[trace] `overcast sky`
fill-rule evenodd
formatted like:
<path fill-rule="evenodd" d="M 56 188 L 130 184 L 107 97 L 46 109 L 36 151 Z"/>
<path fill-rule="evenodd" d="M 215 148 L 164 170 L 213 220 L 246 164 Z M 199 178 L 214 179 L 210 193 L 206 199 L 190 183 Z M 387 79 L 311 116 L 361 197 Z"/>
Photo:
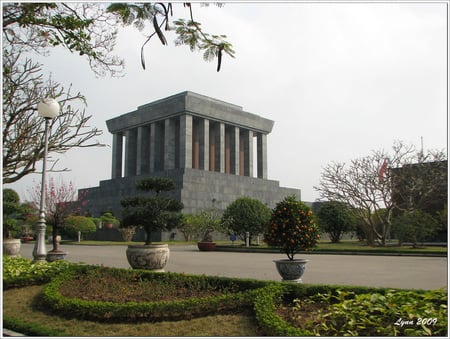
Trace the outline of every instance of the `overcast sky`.
<path fill-rule="evenodd" d="M 244 110 L 275 121 L 273 131 L 268 137 L 268 177 L 284 186 L 301 189 L 303 201 L 314 201 L 320 196 L 312 187 L 318 185 L 323 167 L 334 161 L 344 162 L 369 155 L 372 150 L 390 150 L 395 139 L 420 147 L 422 136 L 425 149 L 447 149 L 447 90 L 448 80 L 447 31 L 447 2 L 335 2 L 254 3 L 227 3 L 223 8 L 194 6 L 194 15 L 206 32 L 227 35 L 236 52 L 236 58 L 224 57 L 221 71 L 217 74 L 215 62 L 204 62 L 200 53 L 191 53 L 188 47 L 174 47 L 175 36 L 168 34 L 169 46 L 163 46 L 155 39 L 145 49 L 147 69 L 143 70 L 140 64 L 140 48 L 145 38 L 143 33 L 130 29 L 121 29 L 115 54 L 126 58 L 126 75 L 121 78 L 95 78 L 84 59 L 57 49 L 43 61 L 54 79 L 83 93 L 88 101 L 88 113 L 94 115 L 90 123 L 105 131 L 99 140 L 111 146 L 112 136 L 107 130 L 105 120 L 134 110 L 141 105 L 188 90 L 241 106 Z M 64 181 L 72 180 L 78 188 L 98 186 L 100 181 L 111 178 L 111 147 L 71 151 L 60 158 L 60 167 L 69 167 L 71 171 L 63 174 Z M 11 186 L 25 199 L 32 183 L 40 181 L 40 175 L 32 175 Z M 187 17 L 188 13 L 180 3 L 174 6 L 174 18 Z"/>

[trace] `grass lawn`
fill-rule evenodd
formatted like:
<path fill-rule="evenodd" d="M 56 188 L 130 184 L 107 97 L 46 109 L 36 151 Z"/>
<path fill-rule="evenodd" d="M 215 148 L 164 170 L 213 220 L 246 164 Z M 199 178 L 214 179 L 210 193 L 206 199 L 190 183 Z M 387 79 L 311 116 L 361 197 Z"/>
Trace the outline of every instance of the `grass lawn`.
<path fill-rule="evenodd" d="M 447 256 L 447 246 L 426 246 L 419 248 L 414 248 L 411 246 L 398 246 L 396 242 L 392 242 L 387 246 L 383 247 L 379 246 L 368 246 L 360 242 L 352 240 L 345 240 L 338 243 L 333 243 L 325 241 L 320 242 L 315 250 L 307 253 L 315 254 L 313 253 L 340 253 L 345 254 L 349 253 L 354 254 L 387 254 L 426 255 Z M 223 240 L 221 241 L 216 241 L 218 246 L 218 250 L 222 250 L 231 251 L 235 250 L 244 251 L 267 251 L 278 252 L 277 249 L 270 248 L 265 244 L 261 242 L 260 245 L 253 245 L 248 248 L 245 247 L 245 243 L 241 241 L 235 241 L 233 245 L 229 240 Z M 85 245 L 102 246 L 138 244 L 134 242 L 100 241 L 84 240 L 80 242 L 74 241 L 62 241 L 62 244 L 69 245 Z M 163 241 L 171 246 L 177 246 L 196 245 L 195 241 L 190 242 L 180 241 Z"/>
<path fill-rule="evenodd" d="M 22 288 L 17 288 L 3 291 L 3 315 L 21 319 L 27 319 L 31 322 L 45 325 L 45 327 L 62 333 L 66 336 L 74 336 L 78 337 L 89 336 L 103 336 L 107 337 L 124 336 L 156 336 L 160 337 L 169 336 L 211 336 L 215 337 L 224 336 L 262 336 L 252 316 L 244 314 L 220 315 L 197 318 L 188 320 L 174 321 L 128 323 L 105 323 L 93 321 L 66 318 L 50 314 L 34 306 L 38 303 L 37 296 L 44 286 L 29 286 Z"/>

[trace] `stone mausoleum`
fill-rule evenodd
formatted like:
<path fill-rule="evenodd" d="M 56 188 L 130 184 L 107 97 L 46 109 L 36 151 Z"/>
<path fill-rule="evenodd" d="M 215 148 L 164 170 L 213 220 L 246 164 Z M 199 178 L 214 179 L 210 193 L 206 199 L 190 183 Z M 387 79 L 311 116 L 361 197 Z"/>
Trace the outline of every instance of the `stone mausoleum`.
<path fill-rule="evenodd" d="M 101 181 L 98 187 L 82 189 L 86 193 L 87 207 L 93 216 L 98 216 L 105 211 L 112 210 L 116 216 L 120 216 L 121 207 L 120 202 L 123 198 L 145 193 L 136 189 L 135 185 L 138 180 L 152 176 L 170 177 L 176 184 L 176 190 L 169 195 L 181 200 L 185 206 L 183 212 L 192 213 L 204 209 L 215 208 L 219 210 L 225 209 L 229 203 L 242 196 L 257 198 L 271 208 L 279 201 L 288 195 L 296 195 L 300 200 L 300 190 L 280 187 L 279 182 L 268 179 L 267 146 L 267 136 L 272 130 L 274 122 L 251 113 L 245 112 L 242 107 L 205 96 L 187 91 L 139 107 L 134 111 L 106 121 L 109 132 L 113 135 L 111 179 Z"/>

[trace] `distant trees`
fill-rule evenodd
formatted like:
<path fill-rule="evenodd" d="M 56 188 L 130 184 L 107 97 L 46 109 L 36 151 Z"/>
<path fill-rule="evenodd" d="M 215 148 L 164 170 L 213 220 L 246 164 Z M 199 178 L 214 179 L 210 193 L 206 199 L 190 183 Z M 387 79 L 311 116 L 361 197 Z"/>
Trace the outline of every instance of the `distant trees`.
<path fill-rule="evenodd" d="M 442 204 L 447 201 L 446 189 L 447 181 L 447 161 L 445 152 L 436 150 L 428 151 L 426 155 L 421 151 L 417 151 L 413 145 L 409 146 L 397 140 L 392 147 L 392 153 L 381 151 L 374 151 L 369 156 L 353 160 L 348 164 L 336 162 L 327 165 L 321 174 L 320 184 L 315 188 L 324 200 L 337 201 L 352 207 L 350 210 L 364 231 L 368 245 L 377 244 L 384 246 L 390 234 L 393 218 L 403 212 L 424 209 L 438 201 Z M 410 168 L 414 168 L 412 176 Z"/>
<path fill-rule="evenodd" d="M 350 210 L 348 206 L 343 203 L 334 201 L 329 201 L 322 204 L 316 213 L 317 218 L 317 222 L 321 231 L 328 234 L 332 243 L 336 243 L 339 242 L 344 234 L 353 230 L 355 222 Z"/>
<path fill-rule="evenodd" d="M 242 240 L 246 240 L 246 232 L 249 232 L 250 236 L 250 242 L 256 236 L 263 233 L 266 225 L 270 219 L 271 215 L 271 210 L 259 200 L 248 197 L 242 197 L 237 199 L 227 206 L 222 216 L 222 224 L 226 225 L 230 233 L 234 234 Z"/>

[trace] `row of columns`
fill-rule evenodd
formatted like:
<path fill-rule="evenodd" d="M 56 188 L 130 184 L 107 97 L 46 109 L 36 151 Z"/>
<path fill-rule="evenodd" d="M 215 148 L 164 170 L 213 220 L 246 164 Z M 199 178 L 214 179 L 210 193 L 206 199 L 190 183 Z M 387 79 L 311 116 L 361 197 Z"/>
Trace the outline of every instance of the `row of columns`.
<path fill-rule="evenodd" d="M 148 174 L 158 171 L 179 168 L 191 168 L 245 176 L 253 176 L 253 137 L 257 138 L 256 148 L 257 162 L 257 177 L 267 179 L 267 135 L 221 122 L 195 117 L 188 114 L 178 116 L 113 134 L 112 178 Z"/>

